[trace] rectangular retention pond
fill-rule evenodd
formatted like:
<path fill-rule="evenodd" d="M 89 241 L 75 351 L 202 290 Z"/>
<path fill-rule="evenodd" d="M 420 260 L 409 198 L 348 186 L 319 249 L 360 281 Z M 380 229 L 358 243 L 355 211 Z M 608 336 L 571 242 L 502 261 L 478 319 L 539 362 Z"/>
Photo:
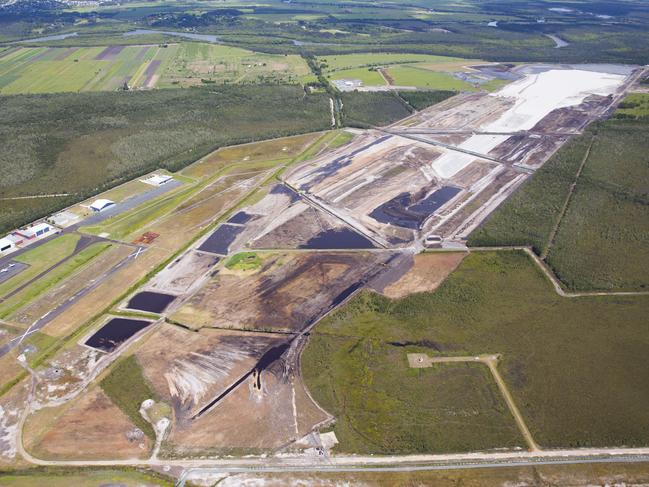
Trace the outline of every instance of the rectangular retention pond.
<path fill-rule="evenodd" d="M 245 227 L 237 225 L 223 224 L 216 229 L 201 245 L 197 250 L 207 252 L 223 255 L 227 255 L 231 244 L 236 238 L 238 234 L 242 232 Z"/>
<path fill-rule="evenodd" d="M 152 324 L 152 321 L 123 318 L 112 318 L 101 328 L 90 337 L 85 343 L 88 346 L 107 352 L 111 352 L 124 342 L 141 330 Z"/>
<path fill-rule="evenodd" d="M 144 291 L 137 294 L 130 299 L 126 307 L 129 309 L 138 310 L 148 312 L 159 313 L 163 312 L 176 297 L 172 295 L 148 291 Z"/>

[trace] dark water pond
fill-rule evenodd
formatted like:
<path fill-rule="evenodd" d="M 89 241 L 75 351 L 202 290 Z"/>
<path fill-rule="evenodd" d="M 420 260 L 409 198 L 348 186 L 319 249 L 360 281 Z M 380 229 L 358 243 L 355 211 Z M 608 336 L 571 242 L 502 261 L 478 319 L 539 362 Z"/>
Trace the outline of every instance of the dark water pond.
<path fill-rule="evenodd" d="M 362 235 L 348 228 L 343 228 L 339 229 L 333 229 L 321 232 L 308 240 L 305 244 L 299 246 L 299 248 L 312 249 L 356 249 L 373 248 L 375 247 L 371 241 Z"/>
<path fill-rule="evenodd" d="M 107 352 L 112 351 L 139 331 L 149 326 L 152 322 L 143 320 L 139 320 L 124 318 L 113 318 L 108 322 L 87 340 L 85 344 L 91 347 Z"/>
<path fill-rule="evenodd" d="M 252 219 L 252 215 L 249 214 L 243 211 L 240 211 L 231 217 L 227 222 L 228 223 L 239 224 L 243 224 L 248 222 Z"/>
<path fill-rule="evenodd" d="M 149 312 L 160 313 L 166 309 L 167 307 L 176 297 L 172 295 L 148 291 L 144 291 L 137 294 L 130 299 L 126 307 L 131 309 Z"/>
<path fill-rule="evenodd" d="M 228 255 L 229 247 L 235 239 L 239 233 L 241 233 L 245 227 L 226 224 L 223 224 L 216 229 L 203 243 L 197 250 L 224 255 Z"/>
<path fill-rule="evenodd" d="M 382 223 L 391 224 L 407 228 L 418 229 L 426 219 L 460 192 L 460 188 L 449 186 L 444 186 L 430 194 L 424 198 L 416 202 L 412 202 L 412 195 L 409 193 L 402 193 L 394 198 L 374 209 L 370 214 L 371 217 Z"/>

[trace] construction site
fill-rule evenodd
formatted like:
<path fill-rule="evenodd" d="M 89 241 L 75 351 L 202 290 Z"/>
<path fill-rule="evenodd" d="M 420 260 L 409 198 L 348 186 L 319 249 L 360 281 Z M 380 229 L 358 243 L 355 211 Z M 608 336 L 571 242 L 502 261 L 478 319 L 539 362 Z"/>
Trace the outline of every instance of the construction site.
<path fill-rule="evenodd" d="M 19 377 L 16 386 L 0 398 L 0 454 L 6 461 L 20 456 L 46 460 L 205 458 L 210 456 L 279 453 L 318 456 L 336 446 L 329 433 L 319 432 L 336 419 L 313 400 L 300 375 L 300 354 L 317 322 L 363 289 L 369 288 L 393 297 L 434 289 L 460 262 L 464 254 L 448 253 L 424 269 L 417 267 L 417 255 L 432 234 L 441 250 L 463 250 L 467 235 L 571 137 L 612 111 L 638 73 L 633 68 L 616 66 L 519 66 L 512 68 L 514 81 L 494 93 L 462 93 L 387 127 L 355 130 L 352 141 L 330 150 L 326 133 L 284 139 L 284 144 L 250 144 L 250 151 L 243 145 L 232 167 L 211 155 L 182 171 L 176 180 L 147 198 L 124 200 L 117 208 L 68 229 L 110 245 L 111 250 L 33 299 L 3 315 L 2 356 L 3 378 Z M 124 359 L 133 361 L 127 380 L 147 384 L 140 396 L 116 389 L 110 379 Z M 312 153 L 305 160 L 283 156 L 293 144 Z M 495 368 L 496 358 L 482 361 Z M 40 342 L 25 339 L 38 333 Z M 45 349 L 46 359 L 35 359 Z M 68 340 L 55 346 L 55 339 Z"/>

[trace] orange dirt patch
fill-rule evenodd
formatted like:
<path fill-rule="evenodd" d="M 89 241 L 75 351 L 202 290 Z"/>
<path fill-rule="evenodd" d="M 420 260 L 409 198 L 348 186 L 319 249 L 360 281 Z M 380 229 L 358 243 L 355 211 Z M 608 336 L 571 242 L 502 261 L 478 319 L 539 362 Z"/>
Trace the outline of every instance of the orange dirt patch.
<path fill-rule="evenodd" d="M 413 293 L 422 292 L 427 292 L 435 290 L 444 280 L 459 264 L 467 254 L 464 252 L 437 252 L 433 253 L 425 253 L 416 255 L 413 267 L 403 276 L 397 281 L 384 289 L 383 294 L 393 299 L 403 297 Z"/>
<path fill-rule="evenodd" d="M 151 244 L 158 236 L 159 238 L 159 234 L 154 232 L 146 232 L 143 234 L 135 240 L 132 242 L 135 244 L 147 244 L 145 245 Z"/>
<path fill-rule="evenodd" d="M 43 409 L 28 419 L 25 434 L 26 448 L 40 458 L 61 459 L 141 458 L 147 456 L 151 447 L 151 441 L 142 434 L 133 434 L 136 428 L 117 406 L 113 404 L 100 388 L 96 387 L 82 397 L 54 410 Z"/>

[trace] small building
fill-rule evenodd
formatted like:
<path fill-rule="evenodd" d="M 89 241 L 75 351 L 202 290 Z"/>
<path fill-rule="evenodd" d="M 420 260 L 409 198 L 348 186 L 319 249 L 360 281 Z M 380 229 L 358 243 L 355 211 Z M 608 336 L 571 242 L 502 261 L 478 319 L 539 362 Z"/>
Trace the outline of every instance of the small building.
<path fill-rule="evenodd" d="M 108 208 L 115 205 L 115 202 L 112 201 L 107 199 L 99 199 L 95 201 L 90 205 L 91 209 L 96 212 L 100 212 L 103 211 Z"/>
<path fill-rule="evenodd" d="M 48 219 L 48 221 L 57 226 L 63 228 L 70 226 L 80 221 L 81 217 L 69 210 L 65 210 L 58 213 L 51 215 Z"/>
<path fill-rule="evenodd" d="M 167 183 L 173 179 L 171 176 L 164 174 L 155 174 L 147 178 L 140 181 L 150 185 L 155 186 L 161 186 Z"/>
<path fill-rule="evenodd" d="M 15 249 L 15 245 L 14 240 L 6 237 L 0 239 L 0 255 L 4 255 L 9 253 L 13 251 Z"/>
<path fill-rule="evenodd" d="M 53 227 L 46 223 L 39 223 L 30 227 L 21 229 L 15 231 L 14 234 L 25 239 L 30 240 L 38 237 L 42 237 L 48 235 L 52 231 Z"/>

